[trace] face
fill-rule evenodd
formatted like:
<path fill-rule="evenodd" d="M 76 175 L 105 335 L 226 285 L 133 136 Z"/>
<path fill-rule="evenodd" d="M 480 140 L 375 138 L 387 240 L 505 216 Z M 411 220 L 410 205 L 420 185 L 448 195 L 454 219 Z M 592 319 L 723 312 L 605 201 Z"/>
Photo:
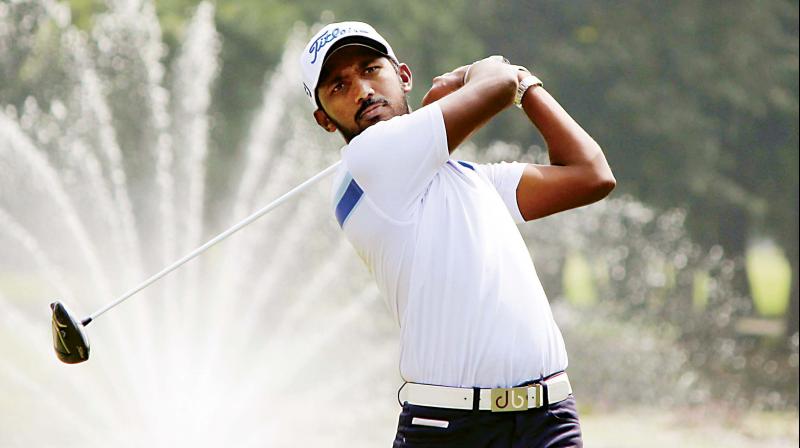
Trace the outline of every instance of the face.
<path fill-rule="evenodd" d="M 325 63 L 317 90 L 317 97 L 322 107 L 313 113 L 318 124 L 330 132 L 340 131 L 347 142 L 370 126 L 398 115 L 410 113 L 406 95 L 412 88 L 411 72 L 407 65 L 401 63 L 396 69 L 388 58 L 368 48 L 358 45 L 350 45 L 337 50 Z"/>

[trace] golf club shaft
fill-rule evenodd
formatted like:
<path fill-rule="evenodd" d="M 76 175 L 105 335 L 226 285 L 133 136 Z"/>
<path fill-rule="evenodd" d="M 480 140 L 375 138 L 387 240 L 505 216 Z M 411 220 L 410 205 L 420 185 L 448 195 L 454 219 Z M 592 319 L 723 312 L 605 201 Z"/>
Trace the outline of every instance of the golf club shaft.
<path fill-rule="evenodd" d="M 221 233 L 175 262 L 128 291 L 114 301 L 108 304 L 83 320 L 81 324 L 86 325 L 107 311 L 116 306 L 192 259 L 204 252 L 208 249 L 244 227 L 248 225 L 316 182 L 334 172 L 341 162 L 337 162 L 310 178 L 257 211 L 238 223 Z"/>

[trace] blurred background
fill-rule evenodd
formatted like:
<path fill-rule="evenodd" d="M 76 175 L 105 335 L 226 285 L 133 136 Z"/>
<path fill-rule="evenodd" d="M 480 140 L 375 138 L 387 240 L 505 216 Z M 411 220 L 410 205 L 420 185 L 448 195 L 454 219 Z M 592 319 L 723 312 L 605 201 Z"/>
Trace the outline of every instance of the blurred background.
<path fill-rule="evenodd" d="M 798 445 L 798 9 L 797 1 L 469 1 L 407 2 L 232 0 L 205 2 L 185 0 L 0 0 L 0 416 L 0 446 L 390 446 L 397 420 L 397 330 L 366 270 L 333 221 L 327 181 L 91 324 L 92 360 L 77 366 L 60 365 L 51 350 L 48 303 L 59 297 L 79 315 L 87 315 L 151 274 L 337 159 L 342 140 L 317 128 L 300 84 L 297 59 L 303 45 L 320 25 L 336 20 L 362 20 L 376 27 L 414 72 L 411 106 L 418 105 L 434 76 L 494 53 L 539 74 L 547 88 L 602 146 L 619 183 L 609 200 L 520 226 L 565 338 L 587 447 L 793 447 Z M 484 162 L 511 160 L 548 163 L 542 139 L 521 113 L 508 109 L 459 150 L 459 158 Z"/>

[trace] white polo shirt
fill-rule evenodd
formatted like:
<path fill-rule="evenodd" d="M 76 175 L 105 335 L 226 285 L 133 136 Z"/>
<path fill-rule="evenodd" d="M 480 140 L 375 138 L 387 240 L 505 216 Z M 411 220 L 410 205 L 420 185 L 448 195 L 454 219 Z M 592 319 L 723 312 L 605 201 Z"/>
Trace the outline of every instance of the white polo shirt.
<path fill-rule="evenodd" d="M 450 159 L 443 116 L 439 105 L 435 102 L 412 113 L 374 124 L 342 148 L 342 165 L 333 182 L 333 208 L 339 224 L 371 272 L 401 330 L 400 372 L 405 381 L 459 387 L 509 387 L 567 369 L 567 356 L 563 340 L 525 244 L 514 222 L 523 222 L 516 201 L 516 190 L 525 164 L 513 163 L 482 165 Z"/>

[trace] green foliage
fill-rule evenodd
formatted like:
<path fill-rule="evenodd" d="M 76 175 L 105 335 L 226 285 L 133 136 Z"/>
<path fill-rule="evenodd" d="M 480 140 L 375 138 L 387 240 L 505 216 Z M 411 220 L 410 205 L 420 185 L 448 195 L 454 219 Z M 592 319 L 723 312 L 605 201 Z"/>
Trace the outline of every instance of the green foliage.
<path fill-rule="evenodd" d="M 71 15 L 72 23 L 81 29 L 86 31 L 90 30 L 93 22 L 92 18 L 96 14 L 104 10 L 104 5 L 102 0 L 69 0 L 69 4 L 71 11 Z"/>
<path fill-rule="evenodd" d="M 531 63 L 554 93 L 603 146 L 620 182 L 619 189 L 664 206 L 685 205 L 697 212 L 696 234 L 708 241 L 729 243 L 731 232 L 739 239 L 749 226 L 730 232 L 725 228 L 736 223 L 725 222 L 730 208 L 744 211 L 745 222 L 764 227 L 774 234 L 797 217 L 797 75 L 797 4 L 789 2 L 705 2 L 697 0 L 665 4 L 643 1 L 619 2 L 539 2 L 533 7 L 510 1 L 492 11 L 499 26 L 474 27 L 486 40 L 503 44 L 497 49 L 524 63 Z"/>

